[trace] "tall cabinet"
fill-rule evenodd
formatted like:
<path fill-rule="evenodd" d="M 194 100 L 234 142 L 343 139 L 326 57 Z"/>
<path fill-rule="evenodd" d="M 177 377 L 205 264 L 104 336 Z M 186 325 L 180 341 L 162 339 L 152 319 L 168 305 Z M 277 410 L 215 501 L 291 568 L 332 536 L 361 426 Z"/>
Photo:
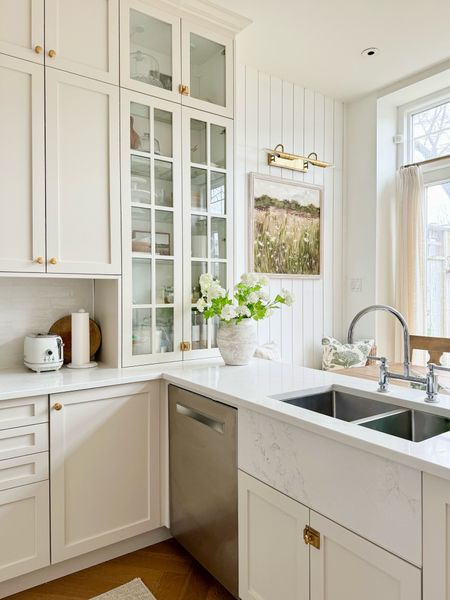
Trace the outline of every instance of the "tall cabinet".
<path fill-rule="evenodd" d="M 232 259 L 233 77 L 233 35 L 170 9 L 172 3 L 125 0 L 121 4 L 121 124 L 122 129 L 123 317 L 123 363 L 127 366 L 216 355 L 216 324 L 205 322 L 194 306 L 200 296 L 199 276 L 208 271 L 226 287 L 232 285 Z"/>

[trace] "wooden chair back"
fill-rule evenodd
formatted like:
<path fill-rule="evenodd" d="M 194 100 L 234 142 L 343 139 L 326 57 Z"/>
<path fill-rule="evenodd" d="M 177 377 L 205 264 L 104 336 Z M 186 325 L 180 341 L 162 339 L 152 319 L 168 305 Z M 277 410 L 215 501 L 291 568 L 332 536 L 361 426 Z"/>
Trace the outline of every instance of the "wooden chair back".
<path fill-rule="evenodd" d="M 410 335 L 410 360 L 412 361 L 413 350 L 424 350 L 428 352 L 429 358 L 427 362 L 430 363 L 441 364 L 441 358 L 444 353 L 449 352 L 450 354 L 450 338 Z"/>

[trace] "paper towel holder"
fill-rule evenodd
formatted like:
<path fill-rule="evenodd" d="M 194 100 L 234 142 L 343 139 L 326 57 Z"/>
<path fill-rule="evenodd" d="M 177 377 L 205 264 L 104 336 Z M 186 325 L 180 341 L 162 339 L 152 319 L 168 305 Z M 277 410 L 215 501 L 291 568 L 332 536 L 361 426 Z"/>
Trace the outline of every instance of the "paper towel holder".
<path fill-rule="evenodd" d="M 85 363 L 79 364 L 75 364 L 71 362 L 67 364 L 67 368 L 72 369 L 87 369 L 97 367 L 98 363 L 95 361 L 88 361 Z M 79 309 L 76 314 L 83 314 L 87 315 L 87 319 L 88 335 L 89 337 L 89 314 L 83 309 Z M 72 337 L 73 335 L 73 319 L 75 315 L 72 312 Z M 87 343 L 89 346 L 89 338 Z"/>

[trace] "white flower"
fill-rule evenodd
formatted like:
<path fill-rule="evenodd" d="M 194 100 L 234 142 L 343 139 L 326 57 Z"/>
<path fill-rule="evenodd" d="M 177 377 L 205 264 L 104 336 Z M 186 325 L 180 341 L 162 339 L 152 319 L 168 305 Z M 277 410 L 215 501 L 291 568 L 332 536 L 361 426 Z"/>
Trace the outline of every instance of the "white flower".
<path fill-rule="evenodd" d="M 259 301 L 260 297 L 261 296 L 257 293 L 259 292 L 251 292 L 248 296 L 248 303 L 253 304 L 257 303 Z"/>
<path fill-rule="evenodd" d="M 214 282 L 214 280 L 212 276 L 208 273 L 205 273 L 200 276 L 199 281 L 202 293 L 206 293 Z"/>
<path fill-rule="evenodd" d="M 245 273 L 241 275 L 241 281 L 245 284 L 251 287 L 257 284 L 259 280 L 259 276 L 253 273 Z"/>
<path fill-rule="evenodd" d="M 265 275 L 261 275 L 259 278 L 259 283 L 261 286 L 265 286 L 269 284 L 269 278 Z"/>
<path fill-rule="evenodd" d="M 291 307 L 294 301 L 294 297 L 292 293 L 288 290 L 286 289 L 282 289 L 280 294 L 284 299 L 286 305 Z"/>
<path fill-rule="evenodd" d="M 197 309 L 201 314 L 208 305 L 204 298 L 200 298 L 197 302 L 196 305 Z"/>
<path fill-rule="evenodd" d="M 221 287 L 219 283 L 215 281 L 213 281 L 211 285 L 208 288 L 207 293 L 206 291 L 207 298 L 209 302 L 214 299 L 217 298 L 222 297 L 226 295 L 226 291 L 225 289 Z"/>
<path fill-rule="evenodd" d="M 221 319 L 228 322 L 229 321 L 237 316 L 236 314 L 236 310 L 235 306 L 228 304 L 222 308 L 222 310 L 220 316 Z"/>
<path fill-rule="evenodd" d="M 258 292 L 260 300 L 264 302 L 268 302 L 270 298 L 270 297 L 268 293 L 261 290 Z"/>
<path fill-rule="evenodd" d="M 251 315 L 251 313 L 248 307 L 249 306 L 243 305 L 239 305 L 241 306 L 237 306 L 236 309 L 237 316 L 250 317 Z"/>

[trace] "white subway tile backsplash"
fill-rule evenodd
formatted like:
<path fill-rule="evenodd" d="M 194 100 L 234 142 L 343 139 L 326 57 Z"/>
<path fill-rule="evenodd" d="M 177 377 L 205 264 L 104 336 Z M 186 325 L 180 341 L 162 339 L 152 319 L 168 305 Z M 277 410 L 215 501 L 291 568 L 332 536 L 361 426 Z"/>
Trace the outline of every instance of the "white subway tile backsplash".
<path fill-rule="evenodd" d="M 26 334 L 34 332 L 46 332 L 56 320 L 80 308 L 84 308 L 92 314 L 94 307 L 94 285 L 92 280 L 31 278 L 20 278 L 6 277 L 0 279 L 0 369 L 23 365 L 23 339 Z"/>

